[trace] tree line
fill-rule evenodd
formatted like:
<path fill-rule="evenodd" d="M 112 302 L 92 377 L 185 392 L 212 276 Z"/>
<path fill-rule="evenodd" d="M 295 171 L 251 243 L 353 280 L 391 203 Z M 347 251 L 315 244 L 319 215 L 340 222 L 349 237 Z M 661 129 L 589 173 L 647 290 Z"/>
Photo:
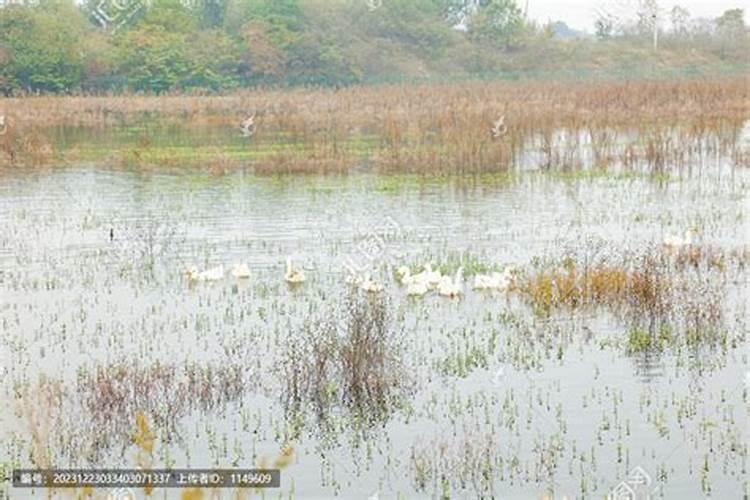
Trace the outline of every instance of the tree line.
<path fill-rule="evenodd" d="M 596 37 L 573 32 L 560 21 L 543 25 L 529 21 L 514 0 L 85 0 L 83 4 L 70 0 L 5 0 L 0 5 L 0 92 L 6 95 L 34 92 L 67 93 L 96 93 L 127 90 L 134 92 L 206 92 L 261 85 L 311 85 L 332 86 L 413 78 L 436 78 L 507 74 L 544 69 L 556 70 L 590 64 L 600 67 L 618 63 L 618 53 L 636 54 L 645 50 L 653 25 L 621 23 L 615 15 L 600 15 L 596 22 Z M 749 45 L 742 10 L 735 9 L 697 29 L 689 24 L 685 12 L 675 11 L 675 27 L 667 32 L 663 49 L 688 54 L 700 49 L 702 60 L 742 62 Z"/>

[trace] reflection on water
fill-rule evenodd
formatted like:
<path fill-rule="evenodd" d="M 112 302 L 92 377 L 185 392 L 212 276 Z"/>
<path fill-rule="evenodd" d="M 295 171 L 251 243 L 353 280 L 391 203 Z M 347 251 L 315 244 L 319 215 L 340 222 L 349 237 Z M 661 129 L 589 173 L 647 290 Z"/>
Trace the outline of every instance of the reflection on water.
<path fill-rule="evenodd" d="M 694 224 L 701 227 L 700 241 L 732 250 L 747 244 L 748 177 L 741 170 L 660 183 L 641 177 L 554 178 L 532 173 L 488 183 L 435 182 L 361 175 L 339 178 L 270 179 L 238 174 L 215 178 L 192 172 L 139 174 L 86 168 L 4 175 L 0 189 L 0 317 L 5 371 L 2 398 L 3 460 L 28 456 L 33 445 L 26 411 L 11 412 L 21 394 L 38 385 L 38 374 L 46 374 L 60 395 L 44 403 L 49 424 L 58 431 L 44 444 L 53 462 L 74 466 L 134 465 L 127 427 L 139 410 L 150 415 L 158 435 L 156 463 L 180 466 L 250 466 L 293 442 L 296 458 L 282 474 L 282 486 L 300 498 L 365 498 L 379 490 L 381 496 L 431 497 L 444 486 L 440 474 L 462 475 L 471 485 L 456 497 L 493 493 L 503 498 L 531 498 L 551 489 L 556 496 L 601 498 L 637 464 L 663 483 L 666 498 L 696 498 L 708 491 L 715 498 L 738 498 L 746 488 L 747 397 L 740 382 L 747 367 L 747 274 L 731 276 L 726 310 L 729 344 L 625 354 L 626 326 L 597 309 L 540 318 L 512 297 L 467 291 L 461 300 L 408 298 L 393 278 L 393 265 L 439 263 L 467 255 L 481 263 L 527 266 L 539 259 L 602 244 L 624 249 L 640 249 Z M 290 340 L 310 319 L 334 309 L 346 294 L 345 275 L 352 261 L 385 284 L 393 320 L 406 337 L 401 358 L 417 388 L 408 405 L 362 437 L 351 417 L 332 410 L 323 428 L 305 416 L 284 414 L 278 367 Z M 189 284 L 182 272 L 189 263 L 204 269 L 246 261 L 252 272 L 251 279 Z M 288 255 L 305 270 L 309 282 L 292 289 L 283 282 L 284 262 Z M 82 435 L 81 421 L 96 430 Z"/>

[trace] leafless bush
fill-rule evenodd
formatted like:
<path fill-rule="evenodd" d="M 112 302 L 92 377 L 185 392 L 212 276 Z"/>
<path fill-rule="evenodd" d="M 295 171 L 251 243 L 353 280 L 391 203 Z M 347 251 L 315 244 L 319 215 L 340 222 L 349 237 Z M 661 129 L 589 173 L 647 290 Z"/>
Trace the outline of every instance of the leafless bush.
<path fill-rule="evenodd" d="M 329 413 L 338 409 L 346 409 L 368 422 L 377 421 L 384 418 L 403 401 L 408 385 L 405 369 L 400 357 L 401 347 L 401 335 L 391 328 L 387 299 L 353 293 L 344 299 L 342 320 L 338 321 L 333 313 L 322 319 L 316 319 L 306 323 L 302 329 L 287 340 L 279 371 L 282 377 L 283 391 L 283 400 L 287 409 L 300 409 L 309 405 L 314 409 L 319 419 L 324 420 Z"/>

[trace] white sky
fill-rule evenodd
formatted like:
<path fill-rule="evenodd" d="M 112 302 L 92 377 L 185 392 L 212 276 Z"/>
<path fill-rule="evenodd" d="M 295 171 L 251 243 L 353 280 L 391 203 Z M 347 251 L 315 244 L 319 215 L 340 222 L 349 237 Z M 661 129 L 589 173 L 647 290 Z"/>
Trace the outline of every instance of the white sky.
<path fill-rule="evenodd" d="M 540 22 L 545 23 L 550 20 L 563 20 L 573 28 L 593 32 L 593 25 L 595 17 L 596 8 L 601 6 L 610 4 L 614 0 L 528 0 L 528 11 L 529 17 Z M 725 10 L 733 8 L 744 8 L 746 23 L 750 14 L 750 0 L 659 0 L 658 4 L 666 13 L 676 4 L 688 9 L 692 17 L 703 17 L 714 18 L 720 16 Z M 524 8 L 526 0 L 517 0 L 519 7 Z M 633 4 L 637 5 L 637 1 L 631 0 Z"/>

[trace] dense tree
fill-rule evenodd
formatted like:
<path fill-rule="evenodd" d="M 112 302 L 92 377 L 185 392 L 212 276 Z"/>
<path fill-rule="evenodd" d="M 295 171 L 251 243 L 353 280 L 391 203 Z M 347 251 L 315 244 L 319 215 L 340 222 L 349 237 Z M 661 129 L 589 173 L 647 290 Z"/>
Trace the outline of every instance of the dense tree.
<path fill-rule="evenodd" d="M 0 67 L 0 82 L 3 86 L 2 91 L 7 92 L 14 90 L 62 92 L 78 87 L 83 77 L 84 63 L 82 42 L 85 38 L 85 34 L 90 28 L 83 15 L 71 1 L 46 0 L 39 3 L 33 8 L 16 5 L 11 5 L 2 9 L 0 17 L 0 44 L 5 62 Z"/>
<path fill-rule="evenodd" d="M 597 37 L 610 39 L 598 45 L 583 38 L 565 41 L 551 34 L 566 32 L 562 23 L 540 27 L 526 21 L 515 1 L 506 0 L 294 0 L 116 0 L 34 0 L 23 4 L 0 7 L 0 92 L 37 91 L 47 92 L 129 90 L 155 92 L 195 88 L 218 91 L 249 85 L 337 85 L 414 77 L 483 75 L 554 68 L 569 68 L 584 65 L 600 68 L 642 59 L 643 37 L 637 35 L 638 10 L 612 15 L 604 8 L 597 24 Z M 677 7 L 670 12 L 674 36 L 665 38 L 665 47 L 677 51 L 676 60 L 717 61 L 742 64 L 750 49 L 742 9 L 731 9 L 715 20 L 691 20 Z M 102 12 L 112 14 L 102 23 Z"/>

